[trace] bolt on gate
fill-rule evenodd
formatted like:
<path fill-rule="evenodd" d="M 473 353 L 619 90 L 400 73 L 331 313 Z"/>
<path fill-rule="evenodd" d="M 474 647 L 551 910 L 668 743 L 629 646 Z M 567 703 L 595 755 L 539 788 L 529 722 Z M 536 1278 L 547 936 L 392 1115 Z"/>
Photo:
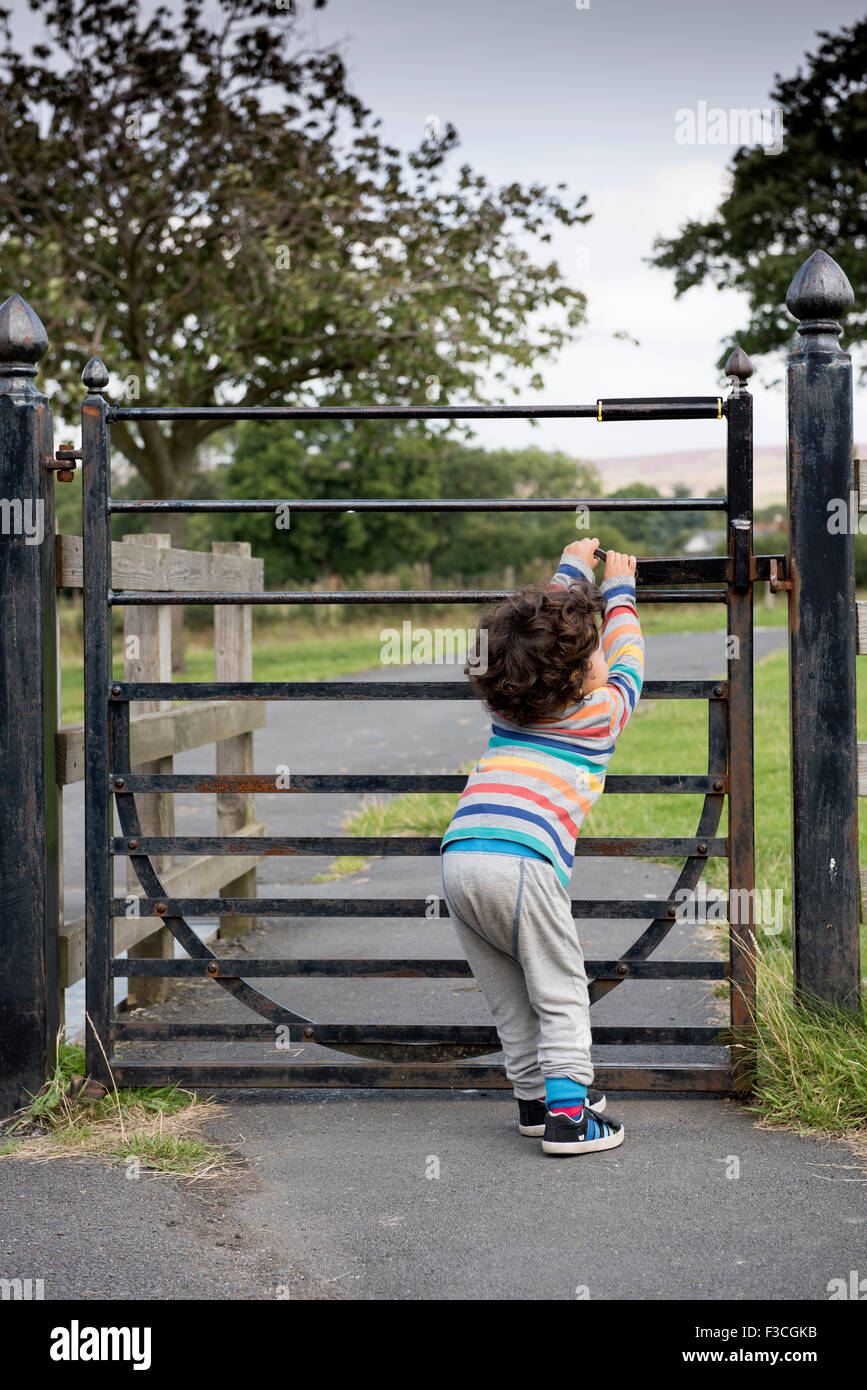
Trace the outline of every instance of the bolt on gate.
<path fill-rule="evenodd" d="M 652 920 L 619 959 L 587 961 L 593 1003 L 626 979 L 727 981 L 730 986 L 729 1026 L 594 1028 L 595 1044 L 730 1045 L 729 1062 L 600 1066 L 599 1083 L 609 1088 L 705 1092 L 748 1091 L 751 1078 L 750 1046 L 754 996 L 753 581 L 770 579 L 782 557 L 752 556 L 752 399 L 745 385 L 753 367 L 738 347 L 725 365 L 733 384 L 729 396 L 611 399 L 573 406 L 172 408 L 112 405 L 104 397 L 109 372 L 97 357 L 85 367 L 81 451 L 84 489 L 87 974 L 87 1061 L 89 1073 L 108 1082 L 108 1065 L 119 1085 L 450 1087 L 506 1087 L 503 1068 L 479 1060 L 500 1051 L 494 1028 L 474 1025 L 376 1025 L 319 1023 L 294 1011 L 249 982 L 269 977 L 466 977 L 466 961 L 434 959 L 237 959 L 216 956 L 189 925 L 197 917 L 426 917 L 424 899 L 171 898 L 152 863 L 156 855 L 247 854 L 250 842 L 228 836 L 144 836 L 136 809 L 137 792 L 459 792 L 465 783 L 462 775 L 292 775 L 284 789 L 272 775 L 135 774 L 130 766 L 130 707 L 132 701 L 220 699 L 319 701 L 473 699 L 469 682 L 116 682 L 111 675 L 110 617 L 118 605 L 485 603 L 505 596 L 497 591 L 194 592 L 126 591 L 112 589 L 110 526 L 114 514 L 274 512 L 288 506 L 298 511 L 419 512 L 681 510 L 726 513 L 728 556 L 642 559 L 637 590 L 643 601 L 724 603 L 736 658 L 729 657 L 727 679 L 647 681 L 643 698 L 707 701 L 707 773 L 607 776 L 608 793 L 702 794 L 704 801 L 694 837 L 578 838 L 576 855 L 683 857 L 684 862 L 668 899 L 574 900 L 573 917 Z M 110 493 L 110 439 L 113 422 L 214 418 L 226 420 L 537 418 L 591 419 L 597 422 L 709 419 L 721 421 L 727 436 L 727 485 L 725 498 L 630 499 L 218 500 L 118 500 Z M 145 1022 L 114 1017 L 113 980 L 133 975 L 207 978 L 258 1017 L 246 1023 Z M 674 926 L 682 891 L 696 888 L 710 856 L 728 857 L 730 889 L 746 907 L 731 924 L 729 960 L 650 960 Z M 316 1045 L 342 1055 L 333 1061 L 189 1061 L 135 1061 L 114 1055 L 118 1042 L 274 1039 L 279 1028 L 282 1041 Z M 167 926 L 186 954 L 176 959 L 113 959 L 112 920 L 124 914 L 125 899 L 113 896 L 113 856 L 129 856 L 142 887 L 139 912 Z M 439 856 L 439 838 L 319 837 L 263 836 L 256 848 L 266 854 Z M 728 835 L 716 835 L 726 797 L 729 809 Z M 122 833 L 113 834 L 112 797 Z"/>

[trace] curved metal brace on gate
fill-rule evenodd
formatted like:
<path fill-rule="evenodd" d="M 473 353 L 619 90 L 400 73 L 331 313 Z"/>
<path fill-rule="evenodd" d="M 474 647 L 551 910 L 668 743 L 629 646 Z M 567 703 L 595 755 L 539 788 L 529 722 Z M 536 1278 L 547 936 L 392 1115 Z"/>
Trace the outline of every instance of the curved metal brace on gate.
<path fill-rule="evenodd" d="M 667 937 L 676 921 L 675 908 L 670 905 L 667 917 L 655 919 L 628 950 L 620 957 L 619 964 L 628 967 L 621 979 L 592 981 L 589 988 L 591 1006 L 628 978 L 628 968 L 630 962 L 646 959 Z M 721 779 L 725 777 L 728 755 L 727 720 L 727 704 L 725 700 L 709 700 L 708 705 L 708 776 Z M 696 832 L 696 836 L 713 837 L 720 822 L 725 796 L 725 792 L 705 794 Z M 672 900 L 683 890 L 691 891 L 697 887 L 707 862 L 704 856 L 694 855 L 688 857 L 670 894 Z"/>

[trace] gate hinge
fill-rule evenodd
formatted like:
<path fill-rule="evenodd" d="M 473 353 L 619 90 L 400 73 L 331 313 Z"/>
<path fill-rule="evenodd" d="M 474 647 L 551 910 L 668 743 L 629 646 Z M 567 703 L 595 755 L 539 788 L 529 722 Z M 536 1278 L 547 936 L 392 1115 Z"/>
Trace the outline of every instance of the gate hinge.
<path fill-rule="evenodd" d="M 780 578 L 780 573 L 777 559 L 772 557 L 770 560 L 770 571 L 769 586 L 770 592 L 775 594 L 784 591 L 791 591 L 793 588 L 793 581 L 791 578 L 785 579 Z"/>
<path fill-rule="evenodd" d="M 73 444 L 63 444 L 58 446 L 54 457 L 43 460 L 46 470 L 56 472 L 58 482 L 69 482 L 73 480 L 75 470 L 77 466 L 76 460 L 83 458 L 81 451 L 76 451 Z"/>

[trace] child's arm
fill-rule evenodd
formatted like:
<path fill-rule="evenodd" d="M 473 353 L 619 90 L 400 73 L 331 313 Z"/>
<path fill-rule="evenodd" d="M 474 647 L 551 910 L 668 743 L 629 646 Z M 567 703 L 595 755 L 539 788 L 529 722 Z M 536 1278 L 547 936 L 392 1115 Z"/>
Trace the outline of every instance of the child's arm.
<path fill-rule="evenodd" d="M 636 557 L 609 550 L 606 556 L 603 582 L 599 586 L 606 603 L 601 636 L 603 654 L 609 669 L 609 682 L 593 691 L 595 697 L 604 699 L 608 705 L 608 732 L 615 739 L 626 725 L 640 697 L 644 674 L 644 645 L 637 612 L 635 590 Z M 549 586 L 567 588 L 576 580 L 595 582 L 593 566 L 597 561 L 598 536 L 572 543 L 564 549 L 557 571 Z"/>
<path fill-rule="evenodd" d="M 611 704 L 610 733 L 615 739 L 625 726 L 640 697 L 644 675 L 644 644 L 637 611 L 635 589 L 635 557 L 609 552 L 606 560 L 604 576 L 600 589 L 606 601 L 606 610 L 602 626 L 603 655 L 609 668 L 609 679 L 603 689 Z"/>

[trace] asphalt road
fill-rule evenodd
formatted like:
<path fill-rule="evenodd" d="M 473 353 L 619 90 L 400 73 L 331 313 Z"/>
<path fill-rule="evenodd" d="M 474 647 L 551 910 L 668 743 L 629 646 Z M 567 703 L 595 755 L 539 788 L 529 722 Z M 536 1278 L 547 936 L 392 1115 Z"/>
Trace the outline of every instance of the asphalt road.
<path fill-rule="evenodd" d="M 751 1117 L 731 1101 L 624 1100 L 611 1107 L 627 1126 L 626 1143 L 610 1153 L 573 1159 L 550 1158 L 516 1132 L 514 1106 L 507 1096 L 301 1091 L 239 1094 L 211 1132 L 241 1149 L 250 1164 L 226 1192 L 190 1191 L 169 1180 L 128 1181 L 123 1165 L 0 1162 L 0 1277 L 44 1278 L 46 1298 L 260 1300 L 282 1298 L 341 1300 L 576 1300 L 828 1300 L 828 1282 L 865 1269 L 865 1176 L 842 1145 L 754 1128 Z"/>

